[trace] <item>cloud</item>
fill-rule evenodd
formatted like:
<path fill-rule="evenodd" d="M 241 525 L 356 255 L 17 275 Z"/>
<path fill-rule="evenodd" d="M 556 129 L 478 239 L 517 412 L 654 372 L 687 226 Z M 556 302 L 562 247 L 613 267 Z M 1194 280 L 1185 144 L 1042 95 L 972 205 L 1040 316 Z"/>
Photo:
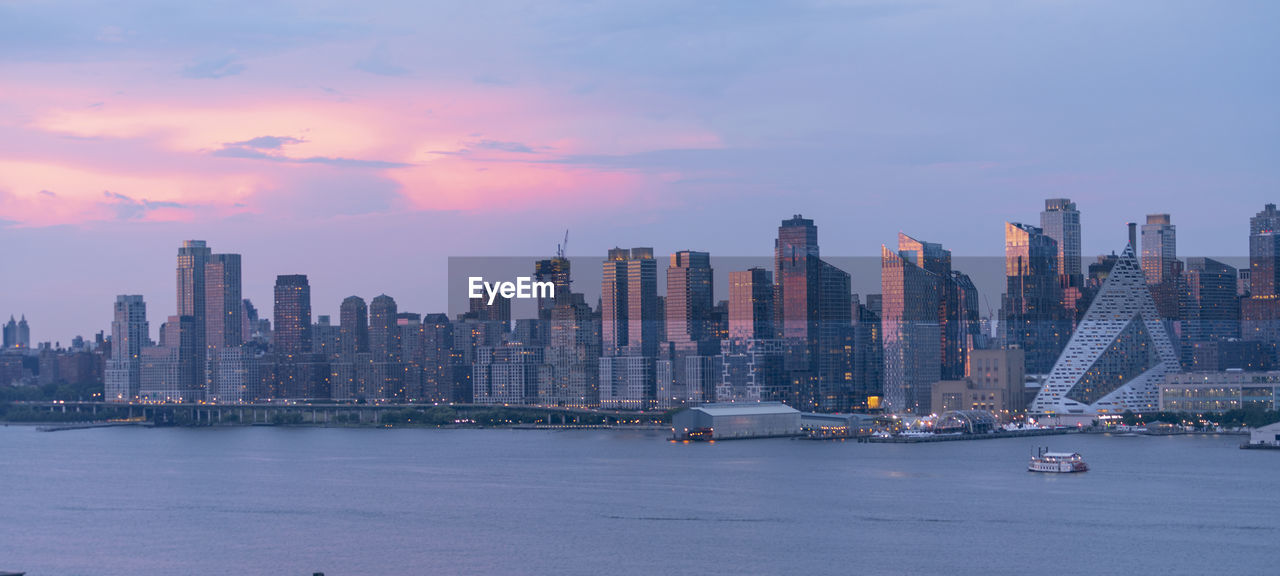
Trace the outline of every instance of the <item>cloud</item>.
<path fill-rule="evenodd" d="M 52 198 L 56 198 L 57 194 L 51 191 L 46 189 L 39 190 L 39 194 Z"/>
<path fill-rule="evenodd" d="M 174 209 L 188 209 L 188 205 L 182 203 L 169 201 L 153 201 L 145 199 L 138 200 L 126 195 L 104 190 L 103 195 L 108 200 L 104 203 L 114 210 L 115 215 L 118 220 L 141 220 L 151 211 L 169 208 Z"/>
<path fill-rule="evenodd" d="M 358 70 L 369 73 L 382 76 L 398 77 L 408 74 L 409 70 L 392 62 L 390 54 L 385 44 L 379 44 L 370 54 L 356 63 L 354 67 Z"/>
<path fill-rule="evenodd" d="M 318 164 L 344 168 L 386 169 L 410 167 L 414 164 L 387 161 L 356 159 L 341 157 L 315 156 L 296 158 L 277 153 L 269 153 L 262 150 L 274 149 L 269 147 L 252 147 L 244 145 L 228 144 L 217 150 L 213 151 L 212 155 L 217 157 L 258 160 L 283 163 L 304 164 Z"/>
<path fill-rule="evenodd" d="M 523 143 L 493 140 L 483 140 L 475 144 L 475 147 L 488 150 L 518 153 L 535 153 L 535 149 L 532 147 Z"/>
<path fill-rule="evenodd" d="M 289 137 L 267 136 L 262 136 L 243 141 L 227 143 L 224 146 L 233 147 L 242 147 L 263 150 L 280 150 L 284 145 L 291 144 L 299 144 L 307 141 L 304 139 Z"/>
<path fill-rule="evenodd" d="M 222 57 L 205 60 L 190 64 L 184 67 L 182 73 L 184 77 L 196 79 L 214 79 L 237 75 L 246 69 L 245 65 L 239 62 L 235 56 L 229 55 Z"/>

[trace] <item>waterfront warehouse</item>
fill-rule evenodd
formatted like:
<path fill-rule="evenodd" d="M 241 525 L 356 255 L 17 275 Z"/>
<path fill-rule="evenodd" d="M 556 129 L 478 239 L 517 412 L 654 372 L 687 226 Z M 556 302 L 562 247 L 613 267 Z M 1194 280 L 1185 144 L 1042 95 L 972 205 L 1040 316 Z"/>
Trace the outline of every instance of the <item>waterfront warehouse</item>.
<path fill-rule="evenodd" d="M 757 403 L 729 403 L 707 404 L 682 411 L 672 417 L 673 437 L 678 440 L 715 440 L 795 436 L 801 434 L 801 412 L 777 401 Z"/>

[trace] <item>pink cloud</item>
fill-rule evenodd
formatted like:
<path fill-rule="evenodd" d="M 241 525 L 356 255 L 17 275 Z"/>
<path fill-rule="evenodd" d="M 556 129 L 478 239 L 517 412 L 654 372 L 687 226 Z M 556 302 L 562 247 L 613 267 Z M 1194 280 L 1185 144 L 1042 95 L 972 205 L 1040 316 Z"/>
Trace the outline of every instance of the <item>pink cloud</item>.
<path fill-rule="evenodd" d="M 24 225 L 72 224 L 120 217 L 120 212 L 102 197 L 104 190 L 153 203 L 140 217 L 163 220 L 263 211 L 263 196 L 290 194 L 291 188 L 315 185 L 314 175 L 346 170 L 355 176 L 337 180 L 355 196 L 364 185 L 393 182 L 403 200 L 396 207 L 420 210 L 506 211 L 559 204 L 583 210 L 622 206 L 653 185 L 674 177 L 559 162 L 571 155 L 631 154 L 669 148 L 720 146 L 717 135 L 677 118 L 656 119 L 580 96 L 540 88 L 372 79 L 343 88 L 342 96 L 250 75 L 212 81 L 126 82 L 128 78 L 148 79 L 145 67 L 126 63 L 100 65 L 109 72 L 86 77 L 78 64 L 18 69 L 17 81 L 0 90 L 0 109 L 15 111 L 0 127 L 9 144 L 0 143 L 0 188 L 7 217 Z M 56 198 L 40 197 L 41 190 L 54 191 Z M 268 65 L 284 66 L 279 58 Z M 330 189 L 325 198 L 341 193 Z"/>

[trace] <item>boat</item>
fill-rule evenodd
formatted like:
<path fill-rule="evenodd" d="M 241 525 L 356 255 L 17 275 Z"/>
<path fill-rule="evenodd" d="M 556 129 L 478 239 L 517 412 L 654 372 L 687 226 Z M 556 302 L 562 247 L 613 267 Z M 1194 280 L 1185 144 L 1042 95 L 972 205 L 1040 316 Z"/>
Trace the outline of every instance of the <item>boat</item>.
<path fill-rule="evenodd" d="M 1050 473 L 1063 473 L 1084 472 L 1089 470 L 1088 466 L 1083 460 L 1081 455 L 1076 452 L 1051 452 L 1046 448 L 1042 447 L 1037 450 L 1037 454 L 1030 459 L 1028 471 Z"/>

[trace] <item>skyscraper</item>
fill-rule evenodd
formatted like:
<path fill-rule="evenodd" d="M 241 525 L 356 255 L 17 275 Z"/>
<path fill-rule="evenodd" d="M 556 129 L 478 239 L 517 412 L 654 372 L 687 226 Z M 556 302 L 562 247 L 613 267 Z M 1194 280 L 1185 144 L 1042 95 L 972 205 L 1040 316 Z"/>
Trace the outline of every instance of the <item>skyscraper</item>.
<path fill-rule="evenodd" d="M 1250 236 L 1249 240 L 1250 260 L 1250 291 L 1253 296 L 1269 298 L 1280 296 L 1280 211 L 1277 211 L 1275 204 L 1268 204 L 1250 220 Z"/>
<path fill-rule="evenodd" d="M 1074 202 L 1067 198 L 1045 199 L 1045 209 L 1040 216 L 1041 227 L 1045 235 L 1055 240 L 1058 247 L 1057 254 L 1059 275 L 1072 279 L 1082 278 L 1081 248 L 1081 229 L 1080 214 Z M 1063 284 L 1075 286 L 1080 284 Z"/>
<path fill-rule="evenodd" d="M 940 331 L 940 368 L 943 380 L 953 380 L 963 377 L 967 358 L 967 352 L 972 346 L 973 337 L 978 333 L 978 308 L 976 288 L 969 277 L 961 272 L 953 270 L 951 252 L 943 248 L 941 244 L 921 241 L 900 233 L 898 240 L 898 252 L 907 260 L 925 271 L 936 285 L 938 301 L 937 323 Z"/>
<path fill-rule="evenodd" d="M 182 347 L 182 351 L 190 350 L 196 357 L 189 360 L 194 370 L 189 374 L 184 371 L 182 375 L 197 379 L 183 388 L 202 390 L 204 386 L 206 359 L 206 306 L 207 302 L 206 273 L 206 265 L 213 253 L 204 240 L 186 240 L 178 250 L 176 275 L 177 285 L 177 316 L 190 318 L 192 347 Z M 188 400 L 198 400 L 203 398 L 188 398 Z"/>
<path fill-rule="evenodd" d="M 244 341 L 241 313 L 242 303 L 241 258 L 240 254 L 209 254 L 206 262 L 204 273 L 205 345 L 211 349 L 240 346 Z"/>
<path fill-rule="evenodd" d="M 273 341 L 277 357 L 281 361 L 295 360 L 302 355 L 311 352 L 311 304 L 309 283 L 306 275 L 279 275 L 275 283 L 274 318 L 275 325 Z"/>
<path fill-rule="evenodd" d="M 757 267 L 742 271 L 729 272 L 729 339 L 770 339 L 774 337 L 774 291 L 772 271 Z"/>
<path fill-rule="evenodd" d="M 1268 204 L 1250 220 L 1249 250 L 1250 254 L 1249 281 L 1249 296 L 1241 302 L 1241 320 L 1242 338 L 1274 345 L 1280 342 L 1280 213 L 1274 204 Z"/>
<path fill-rule="evenodd" d="M 5 349 L 16 347 L 18 346 L 18 324 L 15 318 L 11 315 L 10 319 L 3 327 L 3 343 L 2 348 Z"/>
<path fill-rule="evenodd" d="M 383 294 L 374 298 L 370 303 L 369 310 L 370 320 L 369 335 L 373 374 L 365 378 L 364 393 L 369 399 L 381 399 L 404 398 L 404 385 L 403 348 L 400 329 L 397 322 L 398 311 L 396 301 L 390 296 Z"/>
<path fill-rule="evenodd" d="M 653 406 L 657 401 L 655 367 L 661 323 L 660 304 L 657 294 L 657 270 L 651 247 L 638 247 L 629 249 L 613 248 L 602 265 L 601 325 L 604 349 L 599 364 L 599 381 L 601 406 L 618 407 Z M 614 361 L 613 357 L 626 358 Z"/>
<path fill-rule="evenodd" d="M 1231 339 L 1240 338 L 1240 303 L 1237 293 L 1238 270 L 1214 259 L 1198 257 L 1187 259 L 1183 284 L 1185 291 L 1182 296 L 1181 333 L 1184 342 Z"/>
<path fill-rule="evenodd" d="M 909 250 L 893 251 L 882 245 L 882 287 L 881 320 L 884 356 L 883 369 L 884 400 L 886 411 L 930 414 L 932 385 L 941 379 L 941 351 L 942 331 L 939 322 L 940 296 L 936 276 L 924 268 L 920 255 Z"/>
<path fill-rule="evenodd" d="M 1037 414 L 1118 414 L 1128 410 L 1137 412 L 1158 410 L 1158 388 L 1167 373 L 1179 371 L 1179 360 L 1167 331 L 1162 324 L 1147 286 L 1144 270 L 1140 269 L 1131 244 L 1120 256 L 1066 347 L 1056 362 L 1032 404 L 1031 412 Z"/>
<path fill-rule="evenodd" d="M 1062 302 L 1057 265 L 1057 243 L 1039 228 L 1019 223 L 1005 223 L 1006 249 L 1006 292 L 1002 301 L 1001 325 L 1007 345 L 1019 347 L 1025 351 L 1027 371 L 1032 374 L 1044 374 L 1050 370 L 1070 335 L 1071 321 Z"/>
<path fill-rule="evenodd" d="M 817 394 L 804 394 L 796 407 L 804 406 L 823 411 L 848 411 L 863 400 L 852 397 L 853 386 L 852 353 L 853 339 L 852 280 L 850 274 L 820 259 L 819 278 L 818 321 L 815 360 L 817 372 Z"/>
<path fill-rule="evenodd" d="M 794 338 L 810 344 L 816 340 L 820 268 L 817 229 L 813 221 L 798 214 L 780 224 L 775 242 L 775 296 L 774 300 L 775 328 L 781 338 Z"/>
<path fill-rule="evenodd" d="M 1176 254 L 1176 226 L 1171 224 L 1170 214 L 1149 214 L 1141 230 L 1142 254 L 1141 260 L 1143 272 L 1148 284 L 1154 285 L 1162 283 L 1176 275 L 1175 267 L 1177 259 Z"/>
<path fill-rule="evenodd" d="M 538 307 L 541 319 L 549 319 L 550 310 L 556 303 L 570 298 L 571 288 L 571 269 L 570 262 L 565 256 L 548 259 L 540 260 L 535 263 L 535 282 L 551 282 L 554 287 L 555 298 L 544 298 L 542 292 L 538 291 Z"/>
<path fill-rule="evenodd" d="M 401 357 L 401 347 L 397 322 L 397 305 L 394 299 L 388 295 L 382 294 L 373 299 L 370 306 L 370 324 L 369 328 L 370 350 L 374 355 L 375 361 L 382 362 L 399 362 Z"/>
<path fill-rule="evenodd" d="M 351 296 L 344 299 L 340 307 L 340 353 L 345 356 L 353 356 L 358 353 L 364 353 L 369 351 L 369 328 L 367 307 L 365 301 L 357 296 Z"/>
<path fill-rule="evenodd" d="M 118 295 L 114 307 L 114 318 L 112 324 L 112 356 L 107 365 L 104 376 L 104 399 L 109 402 L 132 402 L 139 397 L 141 381 L 141 357 L 142 349 L 149 345 L 149 326 L 146 315 L 146 305 L 141 295 Z"/>
<path fill-rule="evenodd" d="M 714 300 L 712 279 L 713 273 L 708 252 L 681 251 L 672 254 L 667 272 L 666 319 L 666 339 L 679 350 L 696 352 L 698 342 L 708 338 Z"/>
<path fill-rule="evenodd" d="M 605 355 L 632 355 L 652 357 L 656 355 L 660 323 L 658 313 L 656 262 L 653 258 L 652 248 L 638 247 L 629 250 L 616 248 L 609 251 L 609 257 L 603 263 L 601 316 Z"/>

